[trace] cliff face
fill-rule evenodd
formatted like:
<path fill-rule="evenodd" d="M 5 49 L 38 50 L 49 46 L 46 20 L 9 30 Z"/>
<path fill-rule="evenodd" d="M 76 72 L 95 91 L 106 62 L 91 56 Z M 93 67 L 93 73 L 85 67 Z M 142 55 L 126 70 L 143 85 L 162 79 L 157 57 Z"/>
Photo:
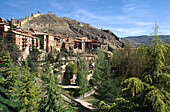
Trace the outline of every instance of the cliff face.
<path fill-rule="evenodd" d="M 98 29 L 93 27 L 88 24 L 82 23 L 75 20 L 70 19 L 65 17 L 59 17 L 53 14 L 42 14 L 40 15 L 32 18 L 20 26 L 21 28 L 26 29 L 32 28 L 36 30 L 39 30 L 45 32 L 49 32 L 55 34 L 61 34 L 73 37 L 85 36 L 89 38 L 90 39 L 96 39 L 102 42 L 105 38 L 106 41 L 104 42 L 110 43 L 108 44 L 112 47 L 123 47 L 127 42 L 123 39 L 118 38 L 116 35 L 111 32 L 107 32 L 103 30 Z M 20 20 L 22 19 L 18 19 L 16 20 Z"/>

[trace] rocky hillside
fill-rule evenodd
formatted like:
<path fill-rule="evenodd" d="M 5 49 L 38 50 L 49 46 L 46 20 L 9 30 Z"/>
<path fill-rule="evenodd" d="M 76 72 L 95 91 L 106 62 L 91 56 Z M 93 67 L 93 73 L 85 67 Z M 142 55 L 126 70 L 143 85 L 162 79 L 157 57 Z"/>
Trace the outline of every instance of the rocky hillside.
<path fill-rule="evenodd" d="M 131 44 L 140 43 L 147 44 L 151 41 L 153 36 L 150 36 L 144 35 L 142 36 L 137 36 L 125 37 L 124 39 L 131 43 Z M 163 39 L 165 41 L 168 39 L 170 39 L 170 35 L 159 35 L 159 37 Z"/>
<path fill-rule="evenodd" d="M 95 28 L 88 24 L 80 22 L 64 17 L 59 17 L 53 14 L 43 14 L 36 17 L 33 17 L 32 19 L 21 25 L 21 28 L 26 29 L 32 28 L 37 30 L 49 32 L 55 34 L 62 34 L 68 36 L 74 37 L 81 36 L 85 36 L 89 38 L 90 39 L 96 39 L 102 42 L 105 39 L 108 44 L 112 47 L 123 47 L 128 42 L 123 39 L 121 39 L 115 35 L 115 34 L 111 32 L 106 30 L 102 30 Z M 20 20 L 22 19 L 18 19 L 16 20 Z"/>

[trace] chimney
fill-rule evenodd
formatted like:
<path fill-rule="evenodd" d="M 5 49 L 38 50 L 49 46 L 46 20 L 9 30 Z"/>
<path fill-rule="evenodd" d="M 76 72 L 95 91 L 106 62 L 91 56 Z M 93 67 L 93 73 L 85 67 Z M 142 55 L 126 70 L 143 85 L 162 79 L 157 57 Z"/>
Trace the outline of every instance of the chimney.
<path fill-rule="evenodd" d="M 52 12 L 49 8 L 48 14 L 52 14 Z"/>

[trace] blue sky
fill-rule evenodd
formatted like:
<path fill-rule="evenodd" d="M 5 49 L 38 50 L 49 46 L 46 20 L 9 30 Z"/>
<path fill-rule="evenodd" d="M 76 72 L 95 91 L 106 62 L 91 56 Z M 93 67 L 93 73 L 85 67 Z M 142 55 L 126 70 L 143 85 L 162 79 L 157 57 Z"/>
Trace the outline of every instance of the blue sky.
<path fill-rule="evenodd" d="M 170 0 L 1 0 L 0 9 L 0 17 L 2 17 L 6 19 L 11 19 L 9 18 L 14 17 L 14 19 L 21 18 L 25 18 L 26 15 L 31 16 L 31 12 L 36 13 L 40 10 L 43 14 L 47 14 L 50 8 L 52 12 L 58 16 L 67 17 L 81 22 L 88 23 L 95 27 L 100 28 L 109 29 L 118 36 L 121 37 L 131 36 L 146 35 L 151 35 L 149 34 L 153 32 L 153 27 L 156 19 L 159 25 L 161 34 L 170 34 Z"/>

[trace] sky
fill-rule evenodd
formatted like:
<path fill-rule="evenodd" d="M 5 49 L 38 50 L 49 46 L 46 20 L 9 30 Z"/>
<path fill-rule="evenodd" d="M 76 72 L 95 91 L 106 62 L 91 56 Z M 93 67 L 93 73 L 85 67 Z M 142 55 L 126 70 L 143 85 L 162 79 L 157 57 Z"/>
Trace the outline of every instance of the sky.
<path fill-rule="evenodd" d="M 78 21 L 90 24 L 95 27 L 101 29 L 101 28 L 105 29 L 109 29 L 119 37 L 135 36 L 144 35 L 151 35 L 149 34 L 153 32 L 153 27 L 156 21 L 159 26 L 159 30 L 161 35 L 169 35 L 170 33 L 170 0 L 0 0 L 0 17 L 3 17 L 5 19 L 9 19 L 14 16 L 14 19 L 24 18 L 27 16 L 25 15 L 31 16 L 31 13 L 36 13 L 39 11 L 44 14 L 47 14 L 50 9 L 56 16 L 66 17 L 77 20 Z"/>

